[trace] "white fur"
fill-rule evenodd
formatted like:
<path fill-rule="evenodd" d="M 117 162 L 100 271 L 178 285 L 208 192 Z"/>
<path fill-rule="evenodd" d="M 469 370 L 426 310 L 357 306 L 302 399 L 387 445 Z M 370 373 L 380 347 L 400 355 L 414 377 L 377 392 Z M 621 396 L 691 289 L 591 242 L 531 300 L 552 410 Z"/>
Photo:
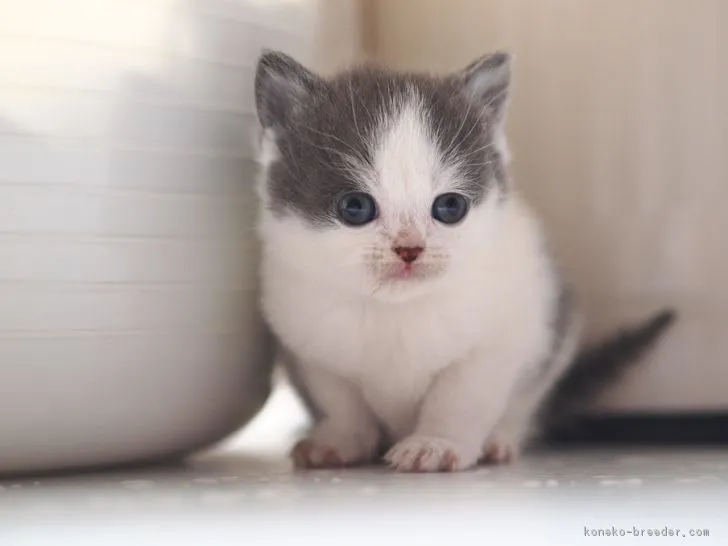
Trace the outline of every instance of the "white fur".
<path fill-rule="evenodd" d="M 307 394 L 325 414 L 310 435 L 313 465 L 333 448 L 342 464 L 369 460 L 376 455 L 381 422 L 388 440 L 396 444 L 385 458 L 399 470 L 462 469 L 476 464 L 486 446 L 504 442 L 516 452 L 525 436 L 539 399 L 572 357 L 577 332 L 576 327 L 548 377 L 534 384 L 527 379 L 551 352 L 550 319 L 558 289 L 554 271 L 543 250 L 541 231 L 531 212 L 514 192 L 502 199 L 494 184 L 481 205 L 472 208 L 461 225 L 442 225 L 431 218 L 432 201 L 440 193 L 458 190 L 462 184 L 454 167 L 444 163 L 425 125 L 415 94 L 396 120 L 372 142 L 375 169 L 359 174 L 362 184 L 380 204 L 380 218 L 361 228 L 314 229 L 294 214 L 278 217 L 262 206 L 258 229 L 264 245 L 262 268 L 264 313 L 282 343 L 293 356 L 289 363 Z M 388 281 L 387 274 L 401 264 L 391 248 L 402 241 L 424 245 L 420 278 Z M 268 148 L 264 164 L 276 157 Z"/>

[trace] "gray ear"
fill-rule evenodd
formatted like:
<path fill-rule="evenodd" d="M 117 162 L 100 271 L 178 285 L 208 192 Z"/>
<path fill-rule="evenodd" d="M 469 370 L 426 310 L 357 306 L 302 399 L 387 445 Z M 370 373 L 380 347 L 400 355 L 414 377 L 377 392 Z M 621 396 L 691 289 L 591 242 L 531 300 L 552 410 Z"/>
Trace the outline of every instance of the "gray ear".
<path fill-rule="evenodd" d="M 509 100 L 511 80 L 511 56 L 507 53 L 498 51 L 484 56 L 467 66 L 458 76 L 461 81 L 467 95 L 482 107 L 488 120 L 495 125 L 497 129 L 502 129 L 505 119 Z"/>
<path fill-rule="evenodd" d="M 316 90 L 323 83 L 319 77 L 289 56 L 281 52 L 265 50 L 262 54 L 258 62 L 255 80 L 255 98 L 258 117 L 263 129 L 284 127 L 286 122 Z"/>

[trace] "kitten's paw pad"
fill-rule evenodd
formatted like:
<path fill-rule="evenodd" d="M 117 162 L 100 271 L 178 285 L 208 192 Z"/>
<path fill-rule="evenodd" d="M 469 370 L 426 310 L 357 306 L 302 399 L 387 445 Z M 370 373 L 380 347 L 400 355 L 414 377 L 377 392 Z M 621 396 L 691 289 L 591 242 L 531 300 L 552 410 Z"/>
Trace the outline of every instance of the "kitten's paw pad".
<path fill-rule="evenodd" d="M 515 444 L 507 441 L 494 440 L 488 443 L 485 448 L 482 456 L 480 462 L 487 464 L 499 465 L 512 463 L 518 457 L 518 450 Z"/>
<path fill-rule="evenodd" d="M 295 467 L 300 468 L 314 469 L 341 468 L 344 464 L 342 458 L 335 447 L 317 443 L 313 440 L 309 439 L 305 439 L 300 441 L 296 444 L 291 452 L 291 457 Z"/>
<path fill-rule="evenodd" d="M 403 472 L 450 472 L 462 470 L 472 466 L 473 462 L 462 447 L 456 443 L 449 440 L 438 438 L 412 436 L 397 443 L 384 457 L 385 461 L 395 470 Z"/>

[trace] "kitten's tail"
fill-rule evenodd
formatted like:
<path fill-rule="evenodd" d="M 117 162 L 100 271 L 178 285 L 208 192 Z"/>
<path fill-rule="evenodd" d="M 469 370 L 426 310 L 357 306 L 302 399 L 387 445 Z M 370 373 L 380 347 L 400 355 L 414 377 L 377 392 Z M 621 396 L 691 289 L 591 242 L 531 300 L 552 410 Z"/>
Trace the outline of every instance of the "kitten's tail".
<path fill-rule="evenodd" d="M 614 383 L 651 348 L 654 344 L 675 320 L 678 314 L 671 308 L 659 312 L 639 325 L 622 329 L 595 345 L 584 349 L 577 356 L 574 363 L 556 383 L 545 400 L 542 412 L 544 431 L 553 431 L 563 427 L 585 402 L 601 393 L 605 388 Z"/>

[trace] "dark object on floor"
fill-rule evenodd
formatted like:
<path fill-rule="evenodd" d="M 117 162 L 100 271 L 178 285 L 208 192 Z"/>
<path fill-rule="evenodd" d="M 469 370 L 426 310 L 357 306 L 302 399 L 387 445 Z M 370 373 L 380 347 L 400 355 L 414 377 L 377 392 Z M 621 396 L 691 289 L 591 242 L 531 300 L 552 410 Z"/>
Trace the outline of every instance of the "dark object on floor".
<path fill-rule="evenodd" d="M 547 444 L 578 443 L 623 443 L 648 445 L 721 444 L 728 444 L 728 413 L 661 415 L 631 415 L 592 417 L 582 417 L 565 428 L 552 432 Z"/>

